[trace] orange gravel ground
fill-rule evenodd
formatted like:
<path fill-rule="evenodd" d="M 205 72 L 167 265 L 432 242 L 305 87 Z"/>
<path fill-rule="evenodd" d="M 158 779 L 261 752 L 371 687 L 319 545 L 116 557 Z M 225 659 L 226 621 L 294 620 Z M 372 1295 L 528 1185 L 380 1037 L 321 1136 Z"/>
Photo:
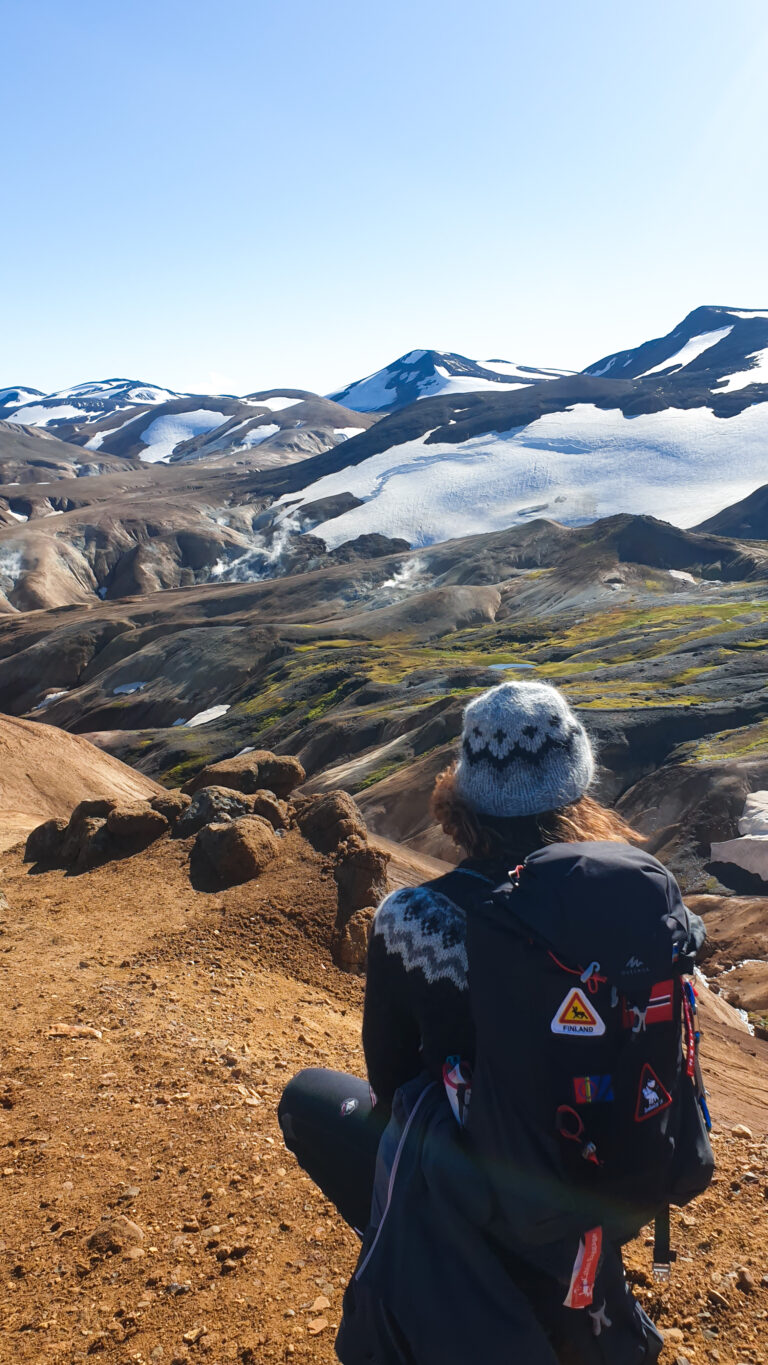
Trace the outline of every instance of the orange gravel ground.
<path fill-rule="evenodd" d="M 188 845 L 165 839 L 141 854 L 75 878 L 62 872 L 30 873 L 17 847 L 0 856 L 0 885 L 9 902 L 0 912 L 0 1068 L 0 1361 L 138 1363 L 302 1361 L 330 1365 L 342 1291 L 356 1257 L 356 1240 L 283 1149 L 274 1113 L 285 1078 L 303 1065 L 322 1064 L 362 1073 L 359 1033 L 362 982 L 333 968 L 328 949 L 336 893 L 329 866 L 293 832 L 284 841 L 282 858 L 254 882 L 216 895 L 192 891 L 187 874 Z M 768 1148 L 754 1084 L 746 1114 L 754 1137 L 731 1137 L 739 1106 L 730 1095 L 716 1141 L 720 1166 L 716 1184 L 691 1210 L 673 1217 L 679 1259 L 670 1288 L 658 1289 L 650 1280 L 650 1249 L 638 1243 L 629 1252 L 630 1275 L 662 1327 L 674 1329 L 664 1359 L 758 1365 L 768 1358 Z M 89 1026 L 103 1037 L 48 1037 L 56 1024 Z M 112 1252 L 89 1248 L 88 1239 L 114 1219 Z M 748 1050 L 740 1066 L 764 1067 Z M 730 1044 L 720 1042 L 720 1066 Z"/>

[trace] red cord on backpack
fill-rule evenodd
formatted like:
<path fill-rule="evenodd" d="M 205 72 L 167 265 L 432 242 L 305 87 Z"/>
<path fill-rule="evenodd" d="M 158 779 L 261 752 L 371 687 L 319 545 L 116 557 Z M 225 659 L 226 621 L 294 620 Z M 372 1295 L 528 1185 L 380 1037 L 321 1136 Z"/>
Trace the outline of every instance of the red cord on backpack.
<path fill-rule="evenodd" d="M 560 969 L 571 975 L 577 975 L 587 987 L 590 993 L 595 994 L 599 988 L 599 985 L 607 983 L 607 977 L 599 974 L 599 963 L 591 963 L 589 976 L 585 978 L 585 974 L 584 970 L 570 968 L 560 961 L 552 951 L 548 949 L 548 955 Z"/>

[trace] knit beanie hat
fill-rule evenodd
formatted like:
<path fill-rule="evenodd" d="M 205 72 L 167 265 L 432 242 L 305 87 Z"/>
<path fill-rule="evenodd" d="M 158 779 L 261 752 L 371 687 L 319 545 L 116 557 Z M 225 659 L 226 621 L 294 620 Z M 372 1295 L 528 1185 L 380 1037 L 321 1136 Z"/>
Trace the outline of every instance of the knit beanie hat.
<path fill-rule="evenodd" d="M 594 777 L 595 761 L 588 736 L 561 692 L 549 685 L 537 682 L 508 682 L 492 688 L 470 702 L 465 710 L 460 754 L 455 781 L 456 794 L 474 811 L 498 817 L 521 817 L 547 812 L 569 804 L 583 795 Z"/>

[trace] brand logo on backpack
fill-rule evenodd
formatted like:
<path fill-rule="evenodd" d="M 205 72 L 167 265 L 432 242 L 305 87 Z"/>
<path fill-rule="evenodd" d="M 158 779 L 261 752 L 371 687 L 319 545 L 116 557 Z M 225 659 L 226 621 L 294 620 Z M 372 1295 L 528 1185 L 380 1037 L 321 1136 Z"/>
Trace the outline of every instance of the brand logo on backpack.
<path fill-rule="evenodd" d="M 553 1017 L 551 1027 L 552 1033 L 574 1036 L 602 1036 L 605 1032 L 605 1024 L 593 1005 L 580 988 L 574 988 L 567 995 Z"/>
<path fill-rule="evenodd" d="M 341 1103 L 340 1110 L 340 1116 L 345 1118 L 357 1110 L 359 1102 L 356 1098 L 348 1098 Z"/>
<path fill-rule="evenodd" d="M 635 1115 L 635 1121 L 639 1123 L 651 1118 L 669 1107 L 673 1102 L 672 1098 L 651 1066 L 645 1062 L 640 1078 Z"/>
<path fill-rule="evenodd" d="M 626 962 L 622 970 L 622 975 L 627 975 L 644 972 L 648 970 L 644 962 L 639 957 L 632 955 Z"/>

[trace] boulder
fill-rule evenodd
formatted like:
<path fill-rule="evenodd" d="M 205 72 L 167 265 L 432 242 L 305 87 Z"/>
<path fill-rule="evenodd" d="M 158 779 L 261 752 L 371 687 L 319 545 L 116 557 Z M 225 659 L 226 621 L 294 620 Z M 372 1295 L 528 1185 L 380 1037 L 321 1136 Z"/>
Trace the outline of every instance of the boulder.
<path fill-rule="evenodd" d="M 137 849 L 148 846 L 169 829 L 169 823 L 165 815 L 154 809 L 147 802 L 139 800 L 131 802 L 120 802 L 108 815 L 106 821 L 107 830 L 118 845 Z"/>
<path fill-rule="evenodd" d="M 328 853 L 335 851 L 342 843 L 354 836 L 365 842 L 367 831 L 358 807 L 349 793 L 338 790 L 326 794 L 308 798 L 296 805 L 296 822 L 302 834 L 319 852 Z"/>
<path fill-rule="evenodd" d="M 108 815 L 118 804 L 114 798 L 100 798 L 102 799 L 83 800 L 75 807 L 70 816 L 69 823 L 70 829 L 74 829 L 79 823 L 90 817 L 106 819 Z"/>
<path fill-rule="evenodd" d="M 223 823 L 208 824 L 200 830 L 195 847 L 207 860 L 223 884 L 227 886 L 236 885 L 250 880 L 259 875 L 276 856 L 280 848 L 280 843 L 269 822 L 258 816 L 249 815 Z"/>
<path fill-rule="evenodd" d="M 68 821 L 60 818 L 48 820 L 31 831 L 27 839 L 24 858 L 26 862 L 37 863 L 46 866 L 56 866 L 61 862 L 62 847 L 68 827 Z"/>
<path fill-rule="evenodd" d="M 251 794 L 266 789 L 283 799 L 305 780 L 305 770 L 295 757 L 276 755 L 269 751 L 255 750 L 249 753 L 209 765 L 183 786 L 183 792 L 193 794 L 203 788 L 215 785 Z"/>
<path fill-rule="evenodd" d="M 332 952 L 334 960 L 341 969 L 352 974 L 359 974 L 365 971 L 367 960 L 368 940 L 375 912 L 371 905 L 356 911 L 342 928 L 338 929 L 333 939 Z"/>
<path fill-rule="evenodd" d="M 126 1251 L 128 1248 L 138 1246 L 144 1241 L 144 1233 L 140 1226 L 122 1214 L 104 1220 L 87 1239 L 87 1247 L 95 1256 L 110 1256 Z"/>
<path fill-rule="evenodd" d="M 196 793 L 187 808 L 177 821 L 174 831 L 175 837 L 185 838 L 197 833 L 205 826 L 214 823 L 223 823 L 251 813 L 252 799 L 241 792 L 220 786 L 207 786 Z"/>
<path fill-rule="evenodd" d="M 73 872 L 81 873 L 96 867 L 107 858 L 112 850 L 112 846 L 105 819 L 94 816 L 86 816 L 79 822 L 74 831 L 70 828 L 67 833 L 62 850 L 62 863 Z"/>
<path fill-rule="evenodd" d="M 387 873 L 389 855 L 379 851 L 358 836 L 353 836 L 341 845 L 334 875 L 338 891 L 337 925 L 342 926 L 357 912 L 380 902 L 388 892 Z"/>
<path fill-rule="evenodd" d="M 70 818 L 61 847 L 60 861 L 64 867 L 78 871 L 83 871 L 93 866 L 106 855 L 108 838 L 106 830 L 106 818 L 110 810 L 116 806 L 117 802 L 83 802 L 75 810 Z M 83 808 L 93 806 L 108 806 L 103 815 L 86 812 Z"/>
<path fill-rule="evenodd" d="M 286 803 L 278 799 L 271 791 L 262 790 L 255 793 L 251 799 L 250 806 L 252 813 L 260 816 L 270 822 L 274 829 L 287 829 L 289 822 L 289 809 Z"/>
<path fill-rule="evenodd" d="M 189 806 L 192 798 L 178 789 L 172 789 L 161 793 L 152 797 L 149 803 L 152 809 L 164 815 L 170 826 L 173 827 Z"/>

